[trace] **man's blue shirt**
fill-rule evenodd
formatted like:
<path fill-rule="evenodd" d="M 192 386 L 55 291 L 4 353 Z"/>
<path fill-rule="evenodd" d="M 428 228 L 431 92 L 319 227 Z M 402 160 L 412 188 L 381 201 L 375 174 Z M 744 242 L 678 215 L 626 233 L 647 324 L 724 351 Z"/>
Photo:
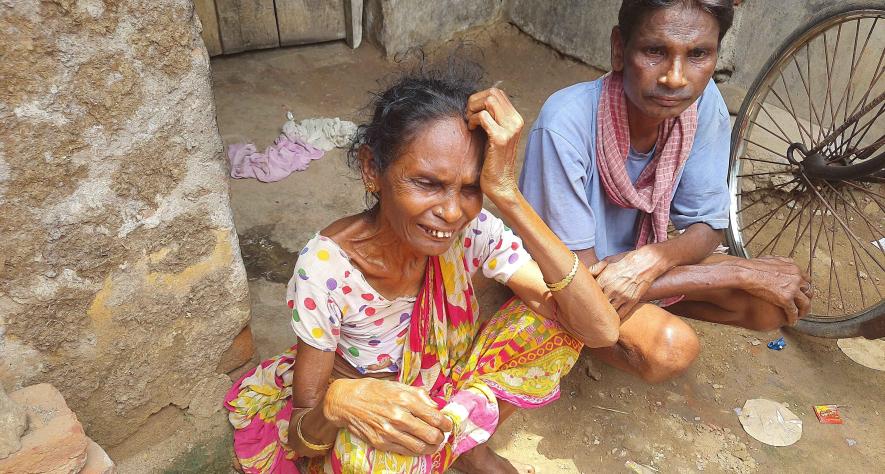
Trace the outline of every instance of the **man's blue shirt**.
<path fill-rule="evenodd" d="M 529 134 L 519 187 L 531 205 L 571 250 L 594 248 L 599 259 L 635 248 L 639 210 L 620 208 L 607 198 L 599 177 L 596 162 L 596 119 L 602 80 L 580 83 L 558 91 L 547 100 Z M 698 127 L 689 157 L 677 181 L 671 205 L 671 220 L 678 230 L 703 221 L 716 230 L 728 227 L 729 196 L 726 178 L 729 158 L 730 126 L 728 111 L 720 93 L 711 79 L 698 101 Z M 627 173 L 634 182 L 648 163 L 653 151 L 642 155 L 631 149 L 626 162 Z"/>

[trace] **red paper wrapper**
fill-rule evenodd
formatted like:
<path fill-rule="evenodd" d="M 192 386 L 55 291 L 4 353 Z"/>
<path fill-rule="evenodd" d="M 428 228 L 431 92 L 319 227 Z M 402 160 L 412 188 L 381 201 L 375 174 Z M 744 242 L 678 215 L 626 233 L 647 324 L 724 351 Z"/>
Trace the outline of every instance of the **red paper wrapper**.
<path fill-rule="evenodd" d="M 825 424 L 843 424 L 843 420 L 840 413 L 838 405 L 815 405 L 813 408 L 816 415 L 820 423 Z"/>

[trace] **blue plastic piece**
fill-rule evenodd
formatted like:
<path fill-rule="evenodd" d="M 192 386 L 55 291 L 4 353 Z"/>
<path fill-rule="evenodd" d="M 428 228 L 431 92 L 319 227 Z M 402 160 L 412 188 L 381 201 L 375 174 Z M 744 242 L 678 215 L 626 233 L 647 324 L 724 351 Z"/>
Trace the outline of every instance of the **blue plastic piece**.
<path fill-rule="evenodd" d="M 781 337 L 768 343 L 767 346 L 770 349 L 778 351 L 782 350 L 786 345 L 786 343 L 783 337 Z"/>

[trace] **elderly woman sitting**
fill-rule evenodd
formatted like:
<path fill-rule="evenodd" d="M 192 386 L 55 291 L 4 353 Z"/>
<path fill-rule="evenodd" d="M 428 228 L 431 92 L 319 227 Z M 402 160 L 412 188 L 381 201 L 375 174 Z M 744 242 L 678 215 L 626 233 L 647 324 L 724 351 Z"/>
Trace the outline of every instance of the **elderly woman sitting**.
<path fill-rule="evenodd" d="M 481 74 L 476 67 L 450 63 L 445 68 L 425 68 L 404 77 L 374 99 L 372 122 L 362 125 L 349 157 L 377 204 L 362 213 L 341 218 L 318 233 L 301 251 L 288 287 L 288 303 L 298 344 L 282 355 L 266 361 L 235 384 L 224 401 L 235 429 L 234 448 L 240 467 L 248 473 L 331 472 L 443 472 L 458 459 L 457 468 L 470 472 L 518 472 L 484 445 L 500 423 L 517 409 L 541 407 L 559 397 L 559 379 L 572 368 L 582 344 L 594 347 L 611 346 L 618 338 L 619 318 L 590 274 L 539 218 L 518 191 L 515 174 L 517 145 L 523 121 L 503 92 L 493 88 L 476 93 Z M 481 325 L 470 275 L 478 270 L 510 288 L 518 296 Z M 484 196 L 494 203 L 514 232 L 482 206 Z"/>

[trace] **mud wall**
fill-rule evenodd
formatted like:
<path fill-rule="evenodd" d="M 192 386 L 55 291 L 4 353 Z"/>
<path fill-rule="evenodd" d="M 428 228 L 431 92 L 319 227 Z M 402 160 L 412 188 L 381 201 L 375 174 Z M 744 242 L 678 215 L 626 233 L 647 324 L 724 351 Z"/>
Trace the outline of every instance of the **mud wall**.
<path fill-rule="evenodd" d="M 505 0 L 365 0 L 365 34 L 368 39 L 380 45 L 385 51 L 388 57 L 393 57 L 411 48 L 425 45 L 432 42 L 445 41 L 457 32 L 473 27 L 492 23 L 500 19 L 505 6 Z"/>
<path fill-rule="evenodd" d="M 20 0 L 0 2 L 0 235 L 0 380 L 8 389 L 49 381 L 61 391 L 91 437 L 104 446 L 114 446 L 139 428 L 151 415 L 168 406 L 177 412 L 202 399 L 201 388 L 218 385 L 219 374 L 244 361 L 231 361 L 232 342 L 249 321 L 247 285 L 232 219 L 210 84 L 208 59 L 191 2 L 183 0 Z"/>

